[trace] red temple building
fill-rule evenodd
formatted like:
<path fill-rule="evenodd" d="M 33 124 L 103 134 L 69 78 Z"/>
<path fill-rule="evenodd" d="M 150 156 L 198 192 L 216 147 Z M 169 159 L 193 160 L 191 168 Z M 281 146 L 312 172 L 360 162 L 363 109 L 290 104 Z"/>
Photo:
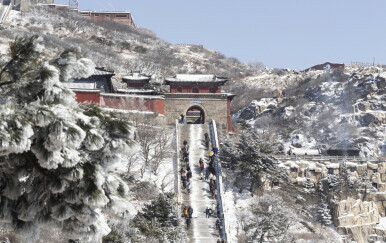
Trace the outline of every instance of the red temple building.
<path fill-rule="evenodd" d="M 100 68 L 96 68 L 94 74 L 86 79 L 75 80 L 74 82 L 65 84 L 76 93 L 76 98 L 79 103 L 95 103 L 108 108 L 123 110 L 141 111 L 158 113 L 164 117 L 165 123 L 173 125 L 176 119 L 183 115 L 187 123 L 204 123 L 213 119 L 221 126 L 225 129 L 231 130 L 230 105 L 234 95 L 228 93 L 222 92 L 221 88 L 228 80 L 227 78 L 214 75 L 178 74 L 165 80 L 164 84 L 169 85 L 170 92 L 160 94 L 150 86 L 151 76 L 137 72 L 132 72 L 128 75 L 122 77 L 122 82 L 113 82 L 111 78 L 115 75 L 113 71 Z"/>

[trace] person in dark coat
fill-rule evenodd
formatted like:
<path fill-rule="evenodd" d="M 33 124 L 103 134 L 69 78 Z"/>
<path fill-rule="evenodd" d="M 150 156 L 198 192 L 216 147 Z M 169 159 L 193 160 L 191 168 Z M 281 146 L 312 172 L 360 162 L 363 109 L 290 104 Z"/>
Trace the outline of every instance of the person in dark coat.
<path fill-rule="evenodd" d="M 209 218 L 209 207 L 207 207 L 205 211 L 206 215 L 206 218 Z"/>
<path fill-rule="evenodd" d="M 211 216 L 213 212 L 212 208 L 209 208 L 208 211 L 208 218 L 211 217 Z"/>
<path fill-rule="evenodd" d="M 208 168 L 206 168 L 205 171 L 205 180 L 208 180 L 210 173 Z"/>
<path fill-rule="evenodd" d="M 193 210 L 193 209 L 190 205 L 188 209 L 189 218 L 192 218 Z"/>
<path fill-rule="evenodd" d="M 214 167 L 210 167 L 210 170 L 213 175 L 215 175 L 215 171 Z"/>
<path fill-rule="evenodd" d="M 190 179 L 191 177 L 192 179 L 192 172 L 189 170 L 186 175 L 187 175 L 187 180 L 189 183 Z"/>
<path fill-rule="evenodd" d="M 184 190 L 185 189 L 187 185 L 187 183 L 185 179 L 182 181 L 183 185 Z M 183 178 L 185 178 L 184 176 Z"/>
<path fill-rule="evenodd" d="M 183 157 L 186 158 L 190 157 L 189 156 L 189 153 L 185 150 L 183 153 Z"/>
<path fill-rule="evenodd" d="M 187 217 L 189 218 L 186 218 L 187 228 L 189 228 L 191 223 L 191 218 Z"/>
<path fill-rule="evenodd" d="M 219 229 L 220 227 L 220 221 L 218 218 L 216 221 L 216 229 Z"/>

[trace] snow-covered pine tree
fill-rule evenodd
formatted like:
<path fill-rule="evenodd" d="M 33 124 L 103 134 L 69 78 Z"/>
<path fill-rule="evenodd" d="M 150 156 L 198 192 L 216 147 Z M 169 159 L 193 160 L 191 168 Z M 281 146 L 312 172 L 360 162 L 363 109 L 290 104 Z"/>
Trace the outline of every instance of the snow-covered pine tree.
<path fill-rule="evenodd" d="M 252 131 L 247 131 L 242 134 L 240 141 L 237 144 L 237 159 L 236 159 L 238 167 L 242 174 L 251 180 L 250 189 L 252 193 L 256 186 L 262 186 L 265 180 L 266 181 L 270 182 L 274 180 L 277 181 L 288 181 L 288 176 L 283 168 L 279 166 L 279 164 L 276 159 L 265 154 L 260 151 L 260 145 L 258 136 Z"/>
<path fill-rule="evenodd" d="M 166 242 L 184 242 L 186 239 L 185 231 L 182 228 L 183 225 L 177 211 L 173 206 L 175 194 L 171 193 L 166 193 L 164 194 L 159 194 L 156 199 L 149 204 L 135 217 L 133 221 L 133 225 L 138 228 L 142 235 L 146 237 L 147 239 L 152 238 L 157 241 Z"/>
<path fill-rule="evenodd" d="M 332 224 L 332 218 L 330 210 L 328 207 L 328 203 L 324 202 L 323 202 L 319 205 L 318 212 L 319 220 L 320 220 L 322 224 L 327 226 Z"/>
<path fill-rule="evenodd" d="M 235 169 L 235 168 L 237 165 L 237 150 L 235 145 L 231 139 L 229 137 L 225 142 L 221 148 L 221 152 L 220 157 L 221 155 L 222 166 L 231 169 Z"/>
<path fill-rule="evenodd" d="M 266 242 L 293 242 L 293 238 L 288 231 L 289 227 L 299 220 L 298 215 L 295 210 L 287 206 L 282 197 L 276 194 L 266 193 L 256 199 L 250 206 L 250 211 L 245 220 L 245 230 L 248 238 L 248 242 L 257 242 L 261 243 Z"/>
<path fill-rule="evenodd" d="M 80 108 L 74 99 L 75 95 L 61 83 L 60 79 L 67 82 L 72 78 L 86 77 L 92 74 L 95 66 L 89 59 L 81 58 L 77 50 L 68 50 L 58 58 L 50 62 L 43 59 L 43 50 L 42 39 L 36 36 L 17 38 L 10 44 L 9 59 L 1 64 L 0 77 L 1 96 L 0 109 L 0 223 L 12 226 L 19 235 L 28 238 L 25 242 L 32 242 L 38 238 L 40 227 L 58 228 L 68 235 L 68 239 L 79 239 L 83 242 L 97 242 L 103 235 L 107 235 L 110 230 L 106 223 L 104 213 L 117 212 L 121 209 L 126 209 L 130 205 L 127 201 L 128 187 L 112 170 L 122 162 L 122 157 L 131 151 L 130 124 L 125 120 L 113 114 L 104 112 L 96 106 Z"/>

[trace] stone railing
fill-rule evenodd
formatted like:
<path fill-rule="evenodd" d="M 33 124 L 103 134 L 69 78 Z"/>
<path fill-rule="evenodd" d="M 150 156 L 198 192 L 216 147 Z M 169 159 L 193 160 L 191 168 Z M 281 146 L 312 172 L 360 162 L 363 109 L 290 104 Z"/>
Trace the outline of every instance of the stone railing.
<path fill-rule="evenodd" d="M 228 229 L 226 228 L 226 224 L 224 216 L 223 205 L 222 201 L 224 190 L 222 180 L 222 170 L 220 160 L 218 156 L 219 155 L 214 155 L 215 157 L 215 161 L 214 166 L 216 174 L 216 185 L 218 192 L 217 197 L 216 199 L 219 206 L 218 210 L 220 214 L 218 217 L 221 221 L 222 229 L 220 233 L 221 238 L 225 240 L 227 242 Z M 219 149 L 219 144 L 218 140 L 216 124 L 215 120 L 211 120 L 213 121 L 209 124 L 210 136 L 211 140 L 212 148 L 216 148 Z"/>
<path fill-rule="evenodd" d="M 173 167 L 174 171 L 174 188 L 176 195 L 175 199 L 174 210 L 176 211 L 177 215 L 181 212 L 181 208 L 180 205 L 182 201 L 182 197 L 180 185 L 180 172 L 179 174 L 180 168 L 180 158 L 179 139 L 179 133 L 178 128 L 179 124 L 177 119 L 176 118 L 175 127 L 175 148 L 174 163 Z"/>
<path fill-rule="evenodd" d="M 315 155 L 273 155 L 273 157 L 279 160 L 301 160 L 318 161 L 322 161 L 339 162 L 344 161 L 356 163 L 364 163 L 368 162 L 377 163 L 385 162 L 386 158 L 378 157 L 370 157 L 350 156 L 335 156 Z"/>
<path fill-rule="evenodd" d="M 12 3 L 7 4 L 9 5 L 3 5 L 4 11 L 0 17 L 0 24 L 4 24 L 3 23 L 6 19 L 10 13 L 12 9 L 13 6 Z M 1 5 L 0 5 L 1 8 L 3 6 Z M 1 3 L 4 4 L 4 3 L 5 2 Z"/>

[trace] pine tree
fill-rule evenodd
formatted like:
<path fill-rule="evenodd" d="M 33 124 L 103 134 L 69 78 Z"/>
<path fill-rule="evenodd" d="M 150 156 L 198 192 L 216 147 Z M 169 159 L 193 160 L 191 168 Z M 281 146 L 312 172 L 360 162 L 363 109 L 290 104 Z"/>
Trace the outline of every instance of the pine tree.
<path fill-rule="evenodd" d="M 240 141 L 237 144 L 237 159 L 236 157 L 237 164 L 242 174 L 251 180 L 250 191 L 253 192 L 255 186 L 262 186 L 264 182 L 263 180 L 278 181 L 288 181 L 288 176 L 284 170 L 284 169 L 280 167 L 277 160 L 261 152 L 260 149 L 261 148 L 258 136 L 253 132 L 246 132 L 242 134 Z"/>
<path fill-rule="evenodd" d="M 275 194 L 266 193 L 261 196 L 256 198 L 250 207 L 250 211 L 245 220 L 246 227 L 245 228 L 249 242 L 257 242 L 261 243 L 266 242 L 293 242 L 292 236 L 288 232 L 289 227 L 299 220 L 298 215 L 292 208 L 288 207 L 281 197 Z"/>
<path fill-rule="evenodd" d="M 328 207 L 328 203 L 324 202 L 323 202 L 319 205 L 318 212 L 319 220 L 320 220 L 322 224 L 327 226 L 332 224 L 332 218 L 330 210 Z"/>
<path fill-rule="evenodd" d="M 74 98 L 74 93 L 63 85 L 60 80 L 69 82 L 72 78 L 86 77 L 92 74 L 95 66 L 90 60 L 81 57 L 75 49 L 65 51 L 59 58 L 50 61 L 45 59 L 42 54 L 44 49 L 41 38 L 33 37 L 16 38 L 10 45 L 9 59 L 1 65 L 0 76 L 1 97 L 0 112 L 0 220 L 13 227 L 18 234 L 27 238 L 26 242 L 32 242 L 38 238 L 40 227 L 57 227 L 67 234 L 69 239 L 79 239 L 83 242 L 96 242 L 104 235 L 108 234 L 109 230 L 103 213 L 116 212 L 127 207 L 128 186 L 111 171 L 120 163 L 124 155 L 130 151 L 130 124 L 125 120 L 113 114 L 105 112 L 94 106 L 79 107 Z"/>
<path fill-rule="evenodd" d="M 134 226 L 138 228 L 141 233 L 146 237 L 150 237 L 160 241 L 175 242 L 181 242 L 186 237 L 183 230 L 181 230 L 181 223 L 177 211 L 173 206 L 173 197 L 176 196 L 172 193 L 168 193 L 164 194 L 159 194 L 158 197 L 145 207 L 133 220 Z"/>

